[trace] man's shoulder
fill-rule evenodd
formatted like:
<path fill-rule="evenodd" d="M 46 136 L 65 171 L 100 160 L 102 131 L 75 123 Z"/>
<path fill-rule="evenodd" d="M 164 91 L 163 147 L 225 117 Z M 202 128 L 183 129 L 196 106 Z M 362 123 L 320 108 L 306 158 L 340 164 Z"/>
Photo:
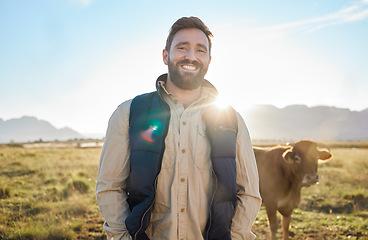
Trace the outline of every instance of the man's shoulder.
<path fill-rule="evenodd" d="M 132 99 L 138 98 L 152 96 L 152 95 L 157 93 L 157 91 L 152 91 L 154 92 L 149 92 L 138 95 L 134 98 Z"/>
<path fill-rule="evenodd" d="M 133 98 L 127 100 L 121 103 L 117 108 L 117 109 L 119 112 L 128 113 L 132 104 L 133 101 L 147 101 L 149 98 L 149 96 L 153 96 L 152 95 L 157 92 L 147 92 L 149 93 L 144 93 L 136 96 Z"/>
<path fill-rule="evenodd" d="M 121 103 L 117 108 L 118 109 L 121 111 L 123 111 L 130 108 L 130 106 L 133 100 L 133 98 L 128 100 L 127 100 Z"/>
<path fill-rule="evenodd" d="M 246 122 L 243 117 L 239 112 L 235 111 L 236 112 L 238 127 L 238 133 L 241 135 L 245 136 L 249 136 L 249 133 L 248 128 Z"/>

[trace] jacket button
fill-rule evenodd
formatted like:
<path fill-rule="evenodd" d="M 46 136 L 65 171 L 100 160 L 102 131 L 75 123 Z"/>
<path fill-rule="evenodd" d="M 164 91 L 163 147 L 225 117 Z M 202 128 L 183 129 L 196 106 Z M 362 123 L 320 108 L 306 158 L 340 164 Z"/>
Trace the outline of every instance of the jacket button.
<path fill-rule="evenodd" d="M 183 121 L 183 122 L 184 127 L 187 123 L 186 121 Z"/>
<path fill-rule="evenodd" d="M 182 214 L 185 210 L 183 207 L 181 210 Z"/>
<path fill-rule="evenodd" d="M 174 100 L 174 104 L 177 104 L 178 102 L 178 100 Z"/>
<path fill-rule="evenodd" d="M 184 153 L 187 151 L 184 149 L 183 148 L 181 152 Z"/>
<path fill-rule="evenodd" d="M 180 180 L 181 182 L 185 182 L 185 178 L 181 178 Z"/>

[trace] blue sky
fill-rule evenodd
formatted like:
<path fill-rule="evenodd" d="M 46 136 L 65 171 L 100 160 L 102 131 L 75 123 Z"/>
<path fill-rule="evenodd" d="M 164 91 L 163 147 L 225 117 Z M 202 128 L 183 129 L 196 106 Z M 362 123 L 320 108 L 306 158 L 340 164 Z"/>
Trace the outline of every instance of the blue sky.
<path fill-rule="evenodd" d="M 345 1 L 341 0 L 259 1 L 230 0 L 226 1 L 193 1 L 139 0 L 133 1 L 115 0 L 0 0 L 0 118 L 6 120 L 26 115 L 49 121 L 58 128 L 67 126 L 83 133 L 104 133 L 110 116 L 120 103 L 141 93 L 154 90 L 155 78 L 168 71 L 162 60 L 162 52 L 169 29 L 176 20 L 183 16 L 198 16 L 207 24 L 214 35 L 211 65 L 206 78 L 214 84 L 226 100 L 242 113 L 253 104 L 270 104 L 280 107 L 295 104 L 334 106 L 359 111 L 368 107 L 368 0 Z"/>

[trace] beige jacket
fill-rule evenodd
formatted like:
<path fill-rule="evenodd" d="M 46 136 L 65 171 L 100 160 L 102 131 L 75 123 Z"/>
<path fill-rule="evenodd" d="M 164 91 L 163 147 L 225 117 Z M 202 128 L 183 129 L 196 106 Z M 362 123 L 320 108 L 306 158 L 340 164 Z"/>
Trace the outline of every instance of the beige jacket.
<path fill-rule="evenodd" d="M 205 128 L 201 116 L 201 110 L 209 96 L 218 93 L 214 88 L 202 86 L 201 97 L 186 109 L 178 102 L 174 96 L 166 91 L 163 82 L 159 82 L 159 92 L 171 108 L 171 118 L 165 143 L 166 147 L 162 161 L 162 168 L 158 178 L 157 190 L 149 227 L 146 232 L 150 240 L 172 240 L 176 239 L 191 240 L 201 240 L 209 214 L 209 204 L 213 189 L 212 166 L 210 158 L 210 145 L 206 137 Z M 129 113 L 132 99 L 121 104 L 110 118 L 106 136 L 101 156 L 96 189 L 96 196 L 101 213 L 106 221 L 103 227 L 109 239 L 131 239 L 125 225 L 125 219 L 130 212 L 125 191 L 126 181 L 129 175 Z M 237 113 L 238 122 L 237 151 L 236 163 L 237 171 L 237 192 L 238 200 L 235 214 L 233 218 L 231 232 L 232 240 L 254 239 L 255 235 L 251 231 L 252 226 L 261 205 L 261 201 L 257 168 L 248 131 L 242 117 Z"/>

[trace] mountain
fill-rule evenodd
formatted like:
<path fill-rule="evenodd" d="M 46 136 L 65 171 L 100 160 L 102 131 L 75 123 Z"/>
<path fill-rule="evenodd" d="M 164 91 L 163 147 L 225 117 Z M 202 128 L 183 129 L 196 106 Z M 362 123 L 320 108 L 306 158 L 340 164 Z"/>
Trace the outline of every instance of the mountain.
<path fill-rule="evenodd" d="M 308 107 L 304 105 L 293 105 L 282 108 L 277 108 L 271 105 L 257 105 L 244 113 L 243 116 L 248 127 L 252 139 L 265 139 L 288 140 L 311 139 L 319 140 L 364 141 L 368 141 L 368 109 L 361 111 L 352 111 L 348 109 L 324 106 Z"/>
<path fill-rule="evenodd" d="M 362 111 L 352 111 L 348 109 L 324 106 L 308 107 L 304 105 L 291 105 L 281 109 L 271 105 L 255 105 L 254 107 L 246 111 L 242 114 L 246 123 L 252 139 L 259 140 L 271 140 L 294 141 L 302 139 L 310 139 L 324 141 L 368 141 L 368 108 Z M 58 129 L 51 125 L 49 122 L 32 117 L 26 116 L 18 119 L 12 119 L 5 121 L 0 118 L 0 143 L 37 141 L 41 139 L 42 141 L 65 140 L 74 139 L 87 138 L 91 135 L 85 134 L 81 134 L 74 130 L 69 128 L 64 128 Z M 103 134 L 98 134 L 98 138 L 102 138 Z"/>
<path fill-rule="evenodd" d="M 0 143 L 17 142 L 25 142 L 42 140 L 43 141 L 47 141 L 60 140 L 60 141 L 78 138 L 84 138 L 81 134 L 74 130 L 66 127 L 58 129 L 56 128 L 48 122 L 43 120 L 40 120 L 34 117 L 25 116 L 17 119 L 12 119 L 5 121 L 0 118 Z"/>

